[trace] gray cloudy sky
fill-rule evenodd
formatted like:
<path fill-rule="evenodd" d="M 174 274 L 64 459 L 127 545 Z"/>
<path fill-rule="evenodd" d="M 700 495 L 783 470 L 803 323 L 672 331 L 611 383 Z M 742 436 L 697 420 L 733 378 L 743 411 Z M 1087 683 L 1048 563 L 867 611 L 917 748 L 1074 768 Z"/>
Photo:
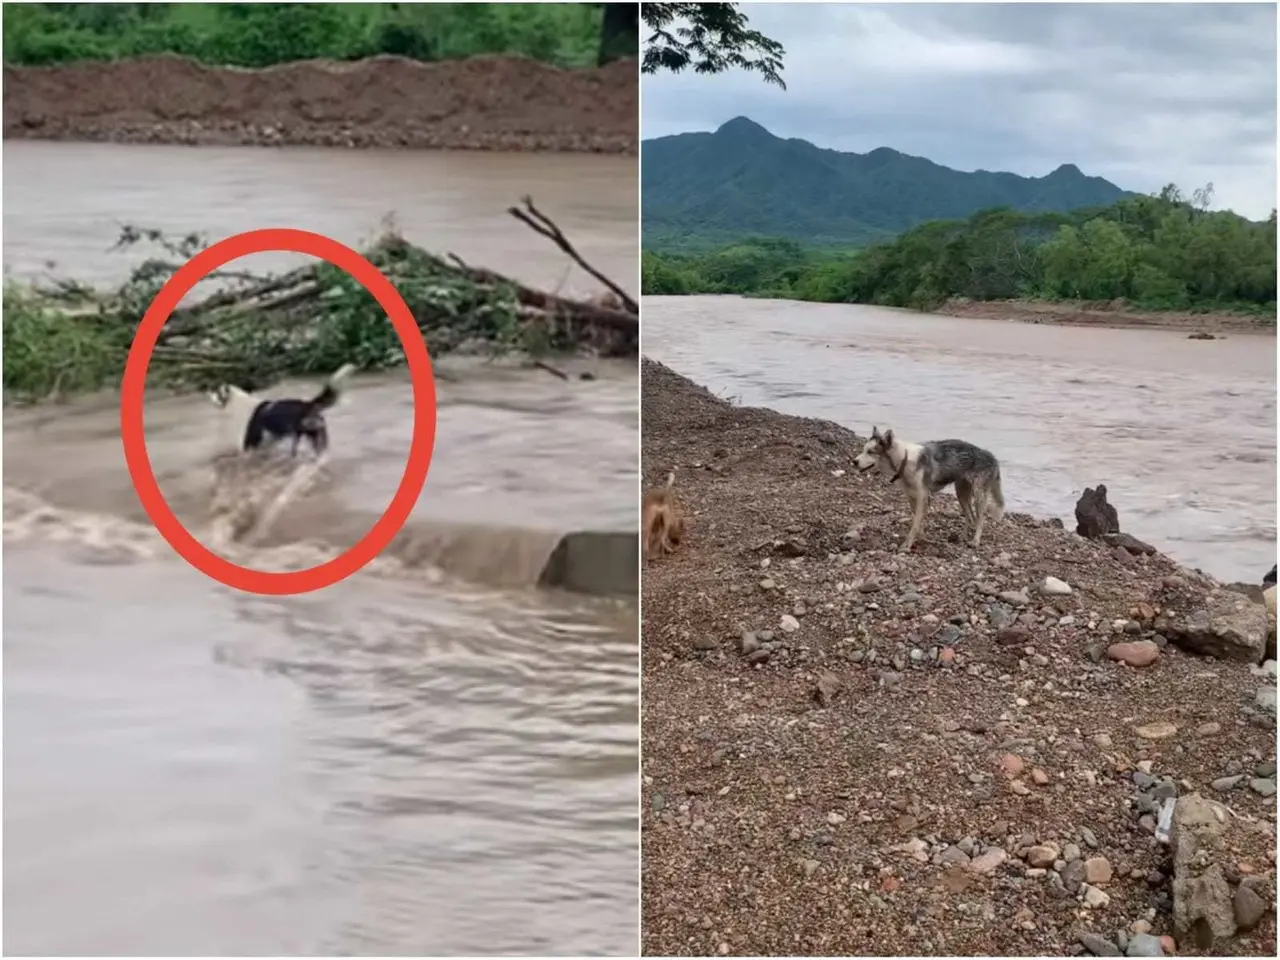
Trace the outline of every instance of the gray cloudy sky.
<path fill-rule="evenodd" d="M 1152 192 L 1173 181 L 1187 191 L 1212 181 L 1215 204 L 1261 220 L 1276 204 L 1276 6 L 1272 4 L 748 4 L 743 5 L 753 27 L 784 44 L 786 93 L 743 71 L 715 76 L 657 74 L 642 78 L 643 137 L 712 129 L 735 116 L 746 115 L 780 136 L 804 138 L 822 147 L 864 153 L 883 145 L 963 170 L 988 169 L 1040 176 L 1067 162 L 1133 191 Z"/>

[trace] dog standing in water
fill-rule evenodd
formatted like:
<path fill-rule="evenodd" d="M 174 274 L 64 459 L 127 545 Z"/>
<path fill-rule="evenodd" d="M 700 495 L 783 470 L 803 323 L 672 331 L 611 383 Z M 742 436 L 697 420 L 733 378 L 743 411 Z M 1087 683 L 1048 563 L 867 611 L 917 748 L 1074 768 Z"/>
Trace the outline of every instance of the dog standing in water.
<path fill-rule="evenodd" d="M 642 506 L 642 523 L 644 531 L 644 556 L 646 560 L 673 552 L 684 536 L 684 517 L 673 489 L 675 475 L 673 471 L 668 476 L 664 486 L 645 493 Z"/>
<path fill-rule="evenodd" d="M 917 444 L 903 441 L 895 437 L 891 429 L 882 434 L 874 426 L 872 436 L 853 463 L 861 473 L 877 467 L 894 482 L 901 480 L 913 510 L 913 521 L 900 552 L 909 552 L 921 532 L 931 496 L 953 483 L 967 528 L 972 528 L 971 546 L 977 548 L 980 544 L 985 520 L 989 517 L 996 522 L 1003 517 L 1004 507 L 999 462 L 989 451 L 962 440 L 950 439 Z"/>
<path fill-rule="evenodd" d="M 305 436 L 317 458 L 328 449 L 328 435 L 324 412 L 338 402 L 347 380 L 356 369 L 353 364 L 345 364 L 331 376 L 318 394 L 307 400 L 293 398 L 263 399 L 232 384 L 224 384 L 208 395 L 212 402 L 224 411 L 226 429 L 233 432 L 235 449 L 246 451 L 265 450 L 284 438 L 292 440 L 291 456 L 296 456 L 300 442 Z"/>

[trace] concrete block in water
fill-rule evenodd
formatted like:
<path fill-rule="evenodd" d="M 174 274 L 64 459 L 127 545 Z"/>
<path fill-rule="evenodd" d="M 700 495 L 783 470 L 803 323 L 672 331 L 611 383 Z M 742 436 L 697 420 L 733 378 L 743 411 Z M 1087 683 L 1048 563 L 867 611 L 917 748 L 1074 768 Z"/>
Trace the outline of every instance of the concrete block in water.
<path fill-rule="evenodd" d="M 538 581 L 539 587 L 550 587 L 596 595 L 637 595 L 639 583 L 639 541 L 637 533 L 584 531 L 567 534 L 561 538 L 543 568 Z"/>

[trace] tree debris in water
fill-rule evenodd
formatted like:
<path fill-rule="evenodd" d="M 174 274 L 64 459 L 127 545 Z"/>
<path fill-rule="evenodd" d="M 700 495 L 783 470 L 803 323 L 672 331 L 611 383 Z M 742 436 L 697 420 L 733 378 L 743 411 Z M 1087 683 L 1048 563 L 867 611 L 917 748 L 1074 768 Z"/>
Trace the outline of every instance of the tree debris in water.
<path fill-rule="evenodd" d="M 398 335 L 374 297 L 355 279 L 337 267 L 319 262 L 276 275 L 222 269 L 209 275 L 219 288 L 175 310 L 160 334 L 149 369 L 149 384 L 182 389 L 203 389 L 226 381 L 256 391 L 286 376 L 325 375 L 348 361 L 365 370 L 389 369 L 405 363 Z M 434 359 L 452 352 L 529 355 L 542 369 L 555 370 L 544 358 L 560 353 L 632 358 L 638 355 L 639 311 L 637 302 L 580 255 L 561 230 L 526 197 L 523 207 L 510 207 L 511 215 L 551 241 L 606 289 L 594 298 L 576 299 L 528 287 L 489 269 L 470 265 L 451 253 L 442 258 L 421 249 L 390 229 L 363 254 L 394 284 L 411 311 Z M 143 262 L 119 289 L 105 294 L 68 279 L 51 278 L 33 287 L 6 282 L 4 312 L 4 378 L 7 400 L 45 398 L 118 384 L 135 330 L 160 288 L 192 256 L 209 245 L 205 238 L 195 233 L 174 241 L 160 231 L 124 226 L 116 250 L 148 242 L 164 253 Z"/>

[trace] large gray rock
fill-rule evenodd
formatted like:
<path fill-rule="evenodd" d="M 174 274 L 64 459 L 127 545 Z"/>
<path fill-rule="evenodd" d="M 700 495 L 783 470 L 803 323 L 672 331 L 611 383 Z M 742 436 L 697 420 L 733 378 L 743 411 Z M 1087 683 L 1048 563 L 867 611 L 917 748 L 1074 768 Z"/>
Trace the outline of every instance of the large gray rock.
<path fill-rule="evenodd" d="M 1193 942 L 1198 949 L 1210 950 L 1216 942 L 1233 936 L 1237 930 L 1232 890 L 1223 871 L 1222 864 L 1227 855 L 1223 843 L 1229 812 L 1196 793 L 1177 799 L 1174 811 L 1171 840 L 1174 847 L 1173 916 L 1177 940 Z"/>
<path fill-rule="evenodd" d="M 1156 629 L 1178 647 L 1197 654 L 1214 656 L 1220 659 L 1253 663 L 1262 662 L 1267 646 L 1268 624 L 1266 607 L 1230 590 L 1216 590 L 1207 597 L 1204 605 L 1184 615 L 1164 615 L 1157 621 Z"/>

